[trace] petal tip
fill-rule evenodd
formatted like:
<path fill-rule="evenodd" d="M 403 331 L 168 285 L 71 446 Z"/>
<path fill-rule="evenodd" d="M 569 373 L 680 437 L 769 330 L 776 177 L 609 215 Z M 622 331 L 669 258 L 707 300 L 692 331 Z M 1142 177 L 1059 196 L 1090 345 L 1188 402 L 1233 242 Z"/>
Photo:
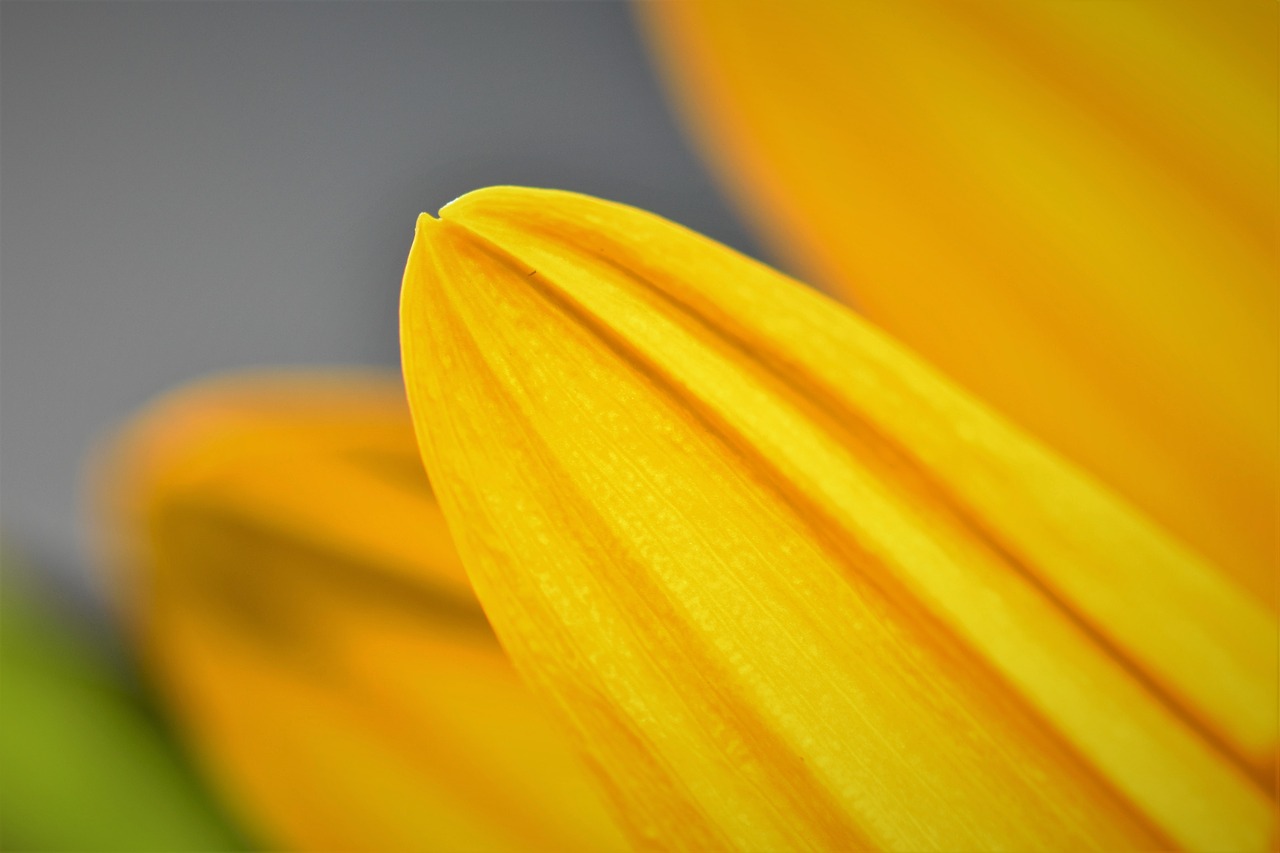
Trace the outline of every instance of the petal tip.
<path fill-rule="evenodd" d="M 416 223 L 415 236 L 420 236 L 425 232 L 429 231 L 432 227 L 439 224 L 439 219 L 427 212 L 419 213 Z"/>

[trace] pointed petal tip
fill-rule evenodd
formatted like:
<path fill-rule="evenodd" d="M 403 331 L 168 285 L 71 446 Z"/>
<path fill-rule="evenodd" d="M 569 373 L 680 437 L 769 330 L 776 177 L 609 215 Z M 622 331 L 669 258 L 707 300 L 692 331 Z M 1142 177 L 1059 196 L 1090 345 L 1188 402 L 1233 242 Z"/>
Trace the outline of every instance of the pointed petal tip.
<path fill-rule="evenodd" d="M 420 236 L 434 226 L 439 224 L 439 219 L 427 212 L 419 213 L 416 223 L 415 232 L 415 236 Z"/>

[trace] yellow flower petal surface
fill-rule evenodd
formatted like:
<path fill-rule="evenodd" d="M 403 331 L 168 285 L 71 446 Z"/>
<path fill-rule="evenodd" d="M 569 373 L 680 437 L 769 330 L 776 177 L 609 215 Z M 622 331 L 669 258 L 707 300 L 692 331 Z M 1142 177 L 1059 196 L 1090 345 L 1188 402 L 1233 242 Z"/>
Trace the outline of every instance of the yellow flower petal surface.
<path fill-rule="evenodd" d="M 1099 477 L 1208 557 L 1267 606 L 1276 607 L 1280 458 L 1280 292 L 1277 280 L 1278 6 L 1270 2 L 1027 2 L 1023 0 L 774 3 L 767 0 L 637 3 L 676 99 L 728 182 L 782 254 L 970 390 Z"/>
<path fill-rule="evenodd" d="M 471 591 L 421 468 L 401 384 L 393 375 L 280 375 L 241 377 L 198 386 L 164 399 L 139 418 L 110 451 L 97 483 L 126 611 L 147 667 L 209 770 L 238 811 L 272 844 L 300 850 L 612 850 L 625 846 L 581 762 L 512 671 Z"/>
<path fill-rule="evenodd" d="M 420 220 L 402 291 L 402 349 L 410 402 L 427 468 L 480 601 L 517 666 L 572 722 L 634 839 L 684 849 L 1056 849 L 1159 847 L 1263 849 L 1273 829 L 1272 805 L 1261 781 L 1275 754 L 1275 622 L 1267 612 L 1122 502 L 972 400 L 843 307 L 768 268 L 651 214 L 570 193 L 499 187 L 470 194 Z"/>

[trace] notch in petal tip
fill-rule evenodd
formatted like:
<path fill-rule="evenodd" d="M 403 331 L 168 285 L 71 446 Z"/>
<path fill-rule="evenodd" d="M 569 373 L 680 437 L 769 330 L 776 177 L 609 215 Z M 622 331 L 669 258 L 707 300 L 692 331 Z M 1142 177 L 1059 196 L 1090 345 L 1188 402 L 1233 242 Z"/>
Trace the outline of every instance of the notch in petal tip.
<path fill-rule="evenodd" d="M 416 223 L 415 236 L 420 235 L 434 226 L 438 225 L 440 220 L 436 217 L 426 212 L 422 212 L 419 216 Z"/>

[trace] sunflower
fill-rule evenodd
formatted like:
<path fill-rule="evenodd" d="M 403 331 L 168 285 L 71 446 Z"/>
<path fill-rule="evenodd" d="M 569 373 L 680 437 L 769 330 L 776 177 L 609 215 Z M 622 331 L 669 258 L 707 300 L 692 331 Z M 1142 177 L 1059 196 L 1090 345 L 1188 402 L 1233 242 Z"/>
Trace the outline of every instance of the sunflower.
<path fill-rule="evenodd" d="M 1277 311 L 1274 277 L 1274 126 L 1263 121 L 1275 46 L 1257 47 L 1275 8 L 1121 4 L 920 3 L 897 4 L 654 3 L 638 9 L 684 111 L 745 206 L 795 266 L 858 312 L 764 265 L 644 211 L 571 193 L 500 186 L 472 193 L 419 220 L 401 295 L 402 380 L 358 374 L 229 376 L 162 399 L 121 435 L 98 472 L 106 538 L 137 645 L 205 763 L 246 821 L 277 846 L 326 850 L 881 849 L 1264 849 L 1274 841 L 1277 714 L 1275 578 Z"/>

